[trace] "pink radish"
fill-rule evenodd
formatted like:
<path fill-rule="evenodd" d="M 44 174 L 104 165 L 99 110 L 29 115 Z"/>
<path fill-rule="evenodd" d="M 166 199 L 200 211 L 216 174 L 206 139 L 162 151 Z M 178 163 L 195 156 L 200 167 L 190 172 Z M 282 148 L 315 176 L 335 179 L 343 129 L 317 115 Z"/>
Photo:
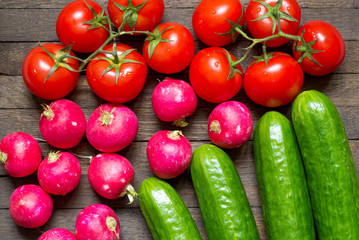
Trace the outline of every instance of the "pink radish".
<path fill-rule="evenodd" d="M 197 104 L 197 98 L 195 93 L 191 85 L 186 82 L 182 80 L 173 79 L 166 77 L 163 81 L 156 86 L 152 94 L 152 107 L 154 112 L 159 119 L 163 121 L 170 122 L 174 122 L 174 125 L 181 127 L 185 127 L 189 123 L 185 122 L 185 118 L 191 116 L 195 111 Z"/>
<path fill-rule="evenodd" d="M 100 151 L 105 152 L 116 152 L 121 150 L 131 144 L 135 137 L 137 133 L 138 129 L 138 122 L 137 118 L 135 114 L 132 110 L 125 106 L 120 104 L 104 104 L 97 108 L 91 115 L 88 121 L 87 130 L 87 138 L 90 144 L 95 148 Z"/>
<path fill-rule="evenodd" d="M 103 204 L 93 204 L 88 206 L 81 211 L 77 217 L 76 221 L 75 230 L 75 234 L 78 240 L 115 240 L 120 239 L 120 223 L 114 211 L 109 207 Z"/>
<path fill-rule="evenodd" d="M 182 132 L 177 130 L 173 131 L 162 130 L 156 133 L 152 136 L 148 142 L 147 147 L 147 156 L 149 163 L 150 167 L 154 174 L 161 178 L 165 179 L 169 179 L 177 177 L 181 174 L 187 169 L 190 164 L 192 156 L 192 150 L 191 145 L 187 138 L 183 136 Z"/>
<path fill-rule="evenodd" d="M 134 171 L 132 166 L 130 162 L 124 157 L 118 154 L 114 153 L 102 153 L 92 158 L 88 170 L 88 178 L 90 183 L 96 192 L 102 196 L 109 199 L 116 199 L 127 195 L 129 199 L 130 203 L 132 203 L 137 194 L 135 190 L 131 184 L 134 178 Z"/>
<path fill-rule="evenodd" d="M 29 134 L 22 132 L 16 132 L 7 135 L 1 140 L 0 145 L 0 160 L 5 170 L 10 176 L 15 177 L 22 177 L 30 175 L 36 171 L 42 159 L 42 151 L 38 142 Z"/>
<path fill-rule="evenodd" d="M 74 190 L 79 183 L 81 176 L 81 169 L 80 164 L 77 158 L 70 153 L 57 151 L 59 152 L 50 152 L 48 157 L 43 160 L 40 165 L 37 174 L 39 183 L 41 187 L 49 193 L 56 195 L 65 195 L 70 192 Z"/>
<path fill-rule="evenodd" d="M 38 240 L 76 240 L 76 238 L 74 234 L 68 230 L 63 228 L 55 228 L 47 231 L 40 236 Z"/>
<path fill-rule="evenodd" d="M 237 101 L 227 101 L 216 106 L 209 116 L 208 123 L 208 133 L 209 137 L 213 144 L 223 148 L 236 148 L 241 146 L 248 141 L 252 133 L 253 129 L 253 123 L 251 114 L 247 107 L 243 104 Z"/>
<path fill-rule="evenodd" d="M 84 114 L 81 108 L 75 103 L 69 100 L 65 99 L 61 99 L 53 102 L 49 105 L 43 105 L 44 110 L 41 115 L 39 124 L 40 126 L 40 132 L 45 141 L 49 144 L 55 147 L 62 149 L 70 148 L 74 147 L 79 144 L 84 135 L 86 128 L 86 119 Z"/>
<path fill-rule="evenodd" d="M 30 184 L 18 187 L 12 194 L 10 198 L 9 207 L 10 215 L 13 220 L 17 224 L 22 227 L 29 228 L 36 228 L 41 226 L 45 224 L 49 219 L 52 213 L 53 209 L 53 202 L 51 196 L 46 192 L 39 186 Z"/>

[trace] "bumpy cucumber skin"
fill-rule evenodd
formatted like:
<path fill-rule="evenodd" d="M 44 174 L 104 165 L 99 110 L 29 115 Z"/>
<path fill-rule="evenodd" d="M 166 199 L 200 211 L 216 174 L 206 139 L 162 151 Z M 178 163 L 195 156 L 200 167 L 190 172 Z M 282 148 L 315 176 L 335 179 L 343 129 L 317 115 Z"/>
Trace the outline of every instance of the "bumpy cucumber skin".
<path fill-rule="evenodd" d="M 209 240 L 214 240 L 227 239 L 234 240 L 238 239 L 249 240 L 253 240 L 260 239 L 258 231 L 249 202 L 247 198 L 242 184 L 237 171 L 232 161 L 226 153 L 221 149 L 213 145 L 206 144 L 199 147 L 194 151 L 190 168 L 192 179 L 202 214 L 207 234 Z"/>
<path fill-rule="evenodd" d="M 334 105 L 327 96 L 315 90 L 311 90 L 302 93 L 296 98 L 293 104 L 292 115 L 293 124 L 302 155 L 310 194 L 317 235 L 318 239 L 342 239 L 348 240 L 352 239 L 359 240 L 359 184 L 353 158 L 346 133 L 341 118 Z"/>
<path fill-rule="evenodd" d="M 177 240 L 181 239 L 202 240 L 200 233 L 190 213 L 183 200 L 171 185 L 164 181 L 156 178 L 148 178 L 141 183 L 138 194 L 140 207 L 144 217 L 151 232 L 154 240 Z"/>
<path fill-rule="evenodd" d="M 315 234 L 313 217 L 307 184 L 299 148 L 293 128 L 290 122 L 285 116 L 278 112 L 270 111 L 263 115 L 256 125 L 253 138 L 254 153 L 256 172 L 262 206 L 264 220 L 268 239 L 285 240 L 295 239 L 298 240 L 315 240 Z"/>

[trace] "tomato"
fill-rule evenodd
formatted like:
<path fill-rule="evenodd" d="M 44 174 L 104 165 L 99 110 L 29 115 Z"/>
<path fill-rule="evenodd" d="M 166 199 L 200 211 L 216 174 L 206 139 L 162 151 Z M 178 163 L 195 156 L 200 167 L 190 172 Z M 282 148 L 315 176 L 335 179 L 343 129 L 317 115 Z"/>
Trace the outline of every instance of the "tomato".
<path fill-rule="evenodd" d="M 243 84 L 245 92 L 250 99 L 256 103 L 266 107 L 278 107 L 289 103 L 297 96 L 303 85 L 303 72 L 297 61 L 287 54 L 279 52 L 275 52 L 270 54 L 273 57 L 268 60 L 267 64 L 263 61 L 253 61 L 248 67 L 245 73 Z"/>
<path fill-rule="evenodd" d="M 132 11 L 133 13 L 127 18 L 126 23 L 123 30 L 127 31 L 131 30 L 142 31 L 150 31 L 154 29 L 160 22 L 162 18 L 164 11 L 164 1 L 162 0 L 144 0 L 109 0 L 108 5 L 108 13 L 113 24 L 118 28 L 122 25 L 124 13 L 126 14 Z M 114 4 L 122 6 L 121 9 Z M 141 4 L 145 4 L 142 7 Z"/>
<path fill-rule="evenodd" d="M 146 61 L 150 68 L 158 72 L 166 74 L 176 73 L 181 71 L 185 69 L 190 63 L 194 55 L 195 47 L 193 36 L 187 28 L 180 24 L 172 22 L 164 23 L 159 25 L 153 30 L 151 31 L 152 37 L 150 34 L 147 38 L 143 46 L 143 55 Z M 152 56 L 150 58 L 150 50 L 154 48 L 152 47 L 155 46 Z M 156 46 L 157 39 L 162 39 Z"/>
<path fill-rule="evenodd" d="M 209 46 L 224 46 L 232 42 L 238 34 L 232 27 L 228 20 L 237 25 L 243 26 L 245 21 L 244 10 L 239 0 L 202 0 L 197 6 L 194 12 L 192 17 L 192 21 L 193 29 L 198 39 L 204 43 Z M 220 35 L 226 33 L 230 33 L 226 35 Z"/>
<path fill-rule="evenodd" d="M 115 46 L 117 50 L 115 51 L 119 57 L 117 62 L 111 53 L 100 53 L 93 58 L 89 63 L 86 70 L 86 76 L 90 87 L 98 96 L 107 101 L 114 103 L 122 103 L 127 102 L 135 98 L 140 93 L 144 86 L 147 75 L 147 67 L 145 61 L 142 56 L 128 45 L 117 43 Z M 103 51 L 113 51 L 113 43 L 104 47 Z M 108 60 L 102 59 L 104 57 L 108 58 Z M 118 74 L 116 79 L 116 70 Z M 100 57 L 101 59 L 95 59 Z M 110 64 L 112 64 L 110 68 Z"/>
<path fill-rule="evenodd" d="M 104 27 L 109 28 L 104 17 L 105 13 L 101 13 L 102 9 L 100 5 L 95 2 L 91 0 L 86 0 L 87 4 L 89 4 L 96 12 L 100 16 L 96 16 L 97 20 L 94 21 L 93 24 L 97 28 L 89 29 L 92 25 L 89 23 L 83 23 L 90 21 L 95 17 L 91 10 L 89 9 L 84 0 L 77 0 L 70 3 L 63 8 L 59 15 L 57 19 L 56 26 L 56 32 L 59 39 L 64 45 L 69 45 L 73 43 L 72 50 L 84 53 L 88 53 L 93 52 L 99 48 L 107 39 L 109 37 L 109 33 Z"/>
<path fill-rule="evenodd" d="M 28 53 L 22 65 L 22 73 L 23 79 L 28 89 L 35 95 L 43 99 L 52 100 L 62 98 L 71 92 L 75 87 L 79 78 L 79 72 L 71 71 L 61 66 L 48 77 L 50 71 L 54 65 L 55 62 L 44 50 L 37 46 Z M 53 54 L 58 54 L 64 47 L 63 45 L 54 43 L 40 45 Z M 71 58 L 67 58 L 62 61 L 68 64 L 73 70 L 78 70 L 79 64 L 77 60 Z M 75 56 L 71 50 L 70 55 Z"/>
<path fill-rule="evenodd" d="M 211 47 L 200 50 L 194 57 L 189 68 L 189 77 L 191 85 L 198 96 L 204 100 L 213 103 L 218 103 L 226 101 L 235 96 L 239 91 L 242 85 L 242 69 L 240 65 L 232 66 L 232 62 L 236 62 L 236 58 L 230 53 L 224 49 L 219 47 Z M 231 69 L 233 70 L 234 76 L 230 76 Z"/>
<path fill-rule="evenodd" d="M 267 3 L 273 8 L 278 1 L 276 0 L 251 0 L 248 5 L 246 11 L 246 24 L 249 31 L 253 37 L 259 39 L 267 37 L 273 35 L 273 22 L 272 18 L 275 19 L 275 30 L 274 34 L 278 34 L 278 30 L 276 14 L 269 14 L 268 10 L 262 3 Z M 281 7 L 279 9 L 278 13 L 281 17 L 280 24 L 280 28 L 283 32 L 288 34 L 295 35 L 299 26 L 301 18 L 301 11 L 299 6 L 296 0 L 283 0 Z M 266 43 L 266 46 L 271 47 L 277 47 L 289 42 L 289 39 L 283 38 L 284 37 L 270 40 Z M 292 21 L 288 20 L 287 14 L 293 18 L 298 21 Z M 266 18 L 256 21 L 255 20 L 260 17 L 264 15 L 265 14 Z"/>
<path fill-rule="evenodd" d="M 328 23 L 322 21 L 316 20 L 314 21 L 310 21 L 303 25 L 298 31 L 297 35 L 301 36 L 303 32 L 304 45 L 302 41 L 298 42 L 298 47 L 303 47 L 309 45 L 303 49 L 303 52 L 295 51 L 295 43 L 293 43 L 293 55 L 296 60 L 303 58 L 300 64 L 304 72 L 311 75 L 320 76 L 329 74 L 336 70 L 340 65 L 344 59 L 345 55 L 345 46 L 344 41 L 338 30 Z"/>

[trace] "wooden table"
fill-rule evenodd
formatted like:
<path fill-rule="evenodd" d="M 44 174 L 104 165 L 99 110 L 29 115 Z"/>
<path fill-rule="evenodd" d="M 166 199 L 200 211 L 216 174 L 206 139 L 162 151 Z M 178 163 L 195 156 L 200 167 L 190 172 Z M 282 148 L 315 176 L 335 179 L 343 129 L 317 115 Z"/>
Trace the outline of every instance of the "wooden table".
<path fill-rule="evenodd" d="M 55 30 L 55 22 L 60 11 L 70 0 L 51 1 L 47 0 L 0 0 L 0 138 L 12 132 L 23 131 L 33 135 L 34 137 L 41 138 L 38 125 L 39 118 L 42 111 L 40 103 L 50 103 L 32 95 L 24 85 L 21 75 L 22 62 L 26 54 L 39 42 L 58 42 Z M 346 57 L 343 63 L 335 73 L 322 77 L 313 77 L 306 75 L 303 90 L 316 89 L 326 94 L 336 105 L 343 119 L 357 166 L 359 171 L 359 29 L 359 0 L 326 0 L 322 1 L 298 0 L 302 10 L 302 24 L 315 18 L 329 22 L 341 32 L 346 44 Z M 103 203 L 112 207 L 120 218 L 122 239 L 151 239 L 151 235 L 140 210 L 137 199 L 131 206 L 127 204 L 128 199 L 110 200 L 102 198 L 93 191 L 87 179 L 88 159 L 80 159 L 82 170 L 81 182 L 76 190 L 66 196 L 54 196 L 54 212 L 49 222 L 37 229 L 27 229 L 19 227 L 11 220 L 8 209 L 10 195 L 16 187 L 29 183 L 37 184 L 36 174 L 23 178 L 10 178 L 1 167 L 0 172 L 0 239 L 37 239 L 41 233 L 51 228 L 60 227 L 74 231 L 76 216 L 86 206 L 96 203 Z M 130 160 L 135 170 L 136 175 L 133 184 L 136 190 L 145 178 L 154 176 L 148 165 L 145 150 L 148 139 L 157 131 L 167 129 L 175 129 L 171 124 L 158 121 L 152 110 L 150 100 L 151 94 L 159 79 L 166 77 L 150 70 L 144 90 L 137 98 L 126 105 L 135 111 L 139 120 L 139 131 L 134 142 L 120 153 Z M 252 139 L 238 150 L 225 150 L 232 158 L 239 172 L 254 214 L 262 239 L 266 238 L 255 174 L 252 149 Z M 183 129 L 183 133 L 191 142 L 193 149 L 209 141 L 206 131 L 208 115 L 215 106 L 199 99 L 197 111 L 189 120 L 189 126 Z M 202 218 L 188 170 L 186 173 L 175 179 L 168 181 L 180 194 L 189 208 L 205 240 L 206 238 Z M 165 0 L 166 8 L 162 22 L 174 21 L 183 24 L 192 31 L 191 16 L 199 0 Z M 88 118 L 94 109 L 105 102 L 94 95 L 88 86 L 85 77 L 82 75 L 76 88 L 67 98 L 80 105 Z M 234 99 L 243 102 L 251 111 L 255 124 L 262 115 L 270 109 L 259 106 L 249 100 L 242 89 Z M 80 155 L 93 156 L 99 152 L 92 148 L 84 138 L 80 145 L 70 150 Z M 249 42 L 240 39 L 236 43 L 225 47 L 237 57 L 241 56 Z M 126 37 L 121 41 L 141 51 L 143 37 Z M 280 108 L 276 109 L 290 118 L 291 104 Z M 188 69 L 178 74 L 172 75 L 173 78 L 188 80 Z M 44 158 L 52 148 L 46 143 L 41 143 Z M 206 46 L 196 40 L 196 52 Z M 259 46 L 252 53 L 259 55 L 261 50 Z M 245 69 L 250 60 L 248 59 L 241 65 Z M 280 50 L 288 51 L 290 47 L 286 46 Z M 249 0 L 244 0 L 242 5 L 246 6 Z M 102 5 L 106 0 L 100 0 Z"/>

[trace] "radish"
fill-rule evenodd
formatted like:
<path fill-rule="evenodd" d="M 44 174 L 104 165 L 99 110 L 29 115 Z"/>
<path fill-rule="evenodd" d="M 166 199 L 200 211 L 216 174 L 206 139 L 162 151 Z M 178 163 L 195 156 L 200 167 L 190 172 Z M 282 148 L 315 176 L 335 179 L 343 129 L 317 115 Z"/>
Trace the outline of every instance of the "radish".
<path fill-rule="evenodd" d="M 10 176 L 15 177 L 22 177 L 30 175 L 36 171 L 42 159 L 42 151 L 38 142 L 29 134 L 22 132 L 16 132 L 7 135 L 1 140 L 0 145 L 0 160 L 5 170 Z"/>
<path fill-rule="evenodd" d="M 38 240 L 76 240 L 76 238 L 74 234 L 68 230 L 63 228 L 55 228 L 47 231 L 40 236 Z"/>
<path fill-rule="evenodd" d="M 87 138 L 89 142 L 93 147 L 102 152 L 116 152 L 121 150 L 131 144 L 135 137 L 137 133 L 138 129 L 138 122 L 137 118 L 135 114 L 132 110 L 125 106 L 120 104 L 112 104 L 108 103 L 102 105 L 96 109 L 91 115 L 88 121 L 87 130 Z"/>
<path fill-rule="evenodd" d="M 61 99 L 53 102 L 49 105 L 43 105 L 44 112 L 41 115 L 39 125 L 41 134 L 45 141 L 52 146 L 62 149 L 70 148 L 74 147 L 79 144 L 84 135 L 86 128 L 86 119 L 84 114 L 81 108 L 75 103 L 69 100 L 65 99 Z"/>
<path fill-rule="evenodd" d="M 118 154 L 114 153 L 101 153 L 92 158 L 88 170 L 88 178 L 91 185 L 97 193 L 104 197 L 108 199 L 116 199 L 127 195 L 129 199 L 130 203 L 132 203 L 137 194 L 135 190 L 131 184 L 134 178 L 134 171 L 132 166 L 130 162 L 124 157 Z"/>
<path fill-rule="evenodd" d="M 93 204 L 88 206 L 81 211 L 77 217 L 76 221 L 75 230 L 75 234 L 78 240 L 115 240 L 120 239 L 120 223 L 114 211 L 109 207 L 103 204 Z"/>
<path fill-rule="evenodd" d="M 212 143 L 220 147 L 225 148 L 236 148 L 241 146 L 248 141 L 252 133 L 253 129 L 253 122 L 251 114 L 247 107 L 243 104 L 237 101 L 227 101 L 216 106 L 209 116 L 208 123 L 208 134 L 210 139 Z"/>
<path fill-rule="evenodd" d="M 182 132 L 177 130 L 173 131 L 162 130 L 156 133 L 152 136 L 148 142 L 146 151 L 150 167 L 154 174 L 160 178 L 167 179 L 175 178 L 181 174 L 187 169 L 190 164 L 192 156 L 192 150 L 191 145 L 187 138 L 183 136 Z"/>
<path fill-rule="evenodd" d="M 160 120 L 168 122 L 174 122 L 174 125 L 181 127 L 185 127 L 189 124 L 185 121 L 185 117 L 191 116 L 195 111 L 197 104 L 197 98 L 195 93 L 191 85 L 186 82 L 182 80 L 172 79 L 167 77 L 156 86 L 152 94 L 152 107 L 155 114 Z"/>
<path fill-rule="evenodd" d="M 79 161 L 75 156 L 70 153 L 66 152 L 50 152 L 48 157 L 43 160 L 40 165 L 37 174 L 39 183 L 41 187 L 49 193 L 56 195 L 65 195 L 75 189 L 79 183 L 81 176 L 81 169 Z"/>
<path fill-rule="evenodd" d="M 17 224 L 22 227 L 29 228 L 36 228 L 41 226 L 45 224 L 49 219 L 52 213 L 53 209 L 53 202 L 51 196 L 46 192 L 39 186 L 31 184 L 27 184 L 19 187 L 13 192 L 10 198 L 9 207 L 10 215 L 13 220 Z"/>

